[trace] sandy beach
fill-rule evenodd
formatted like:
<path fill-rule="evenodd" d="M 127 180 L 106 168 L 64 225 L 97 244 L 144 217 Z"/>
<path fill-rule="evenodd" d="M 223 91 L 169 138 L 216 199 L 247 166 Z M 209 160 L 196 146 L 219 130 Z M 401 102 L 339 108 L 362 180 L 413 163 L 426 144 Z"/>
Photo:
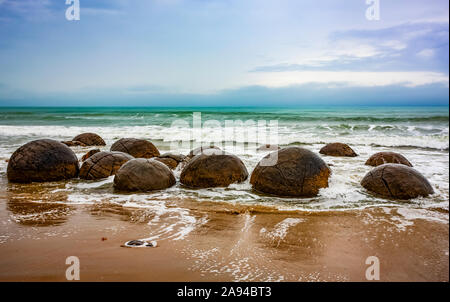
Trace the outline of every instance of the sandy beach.
<path fill-rule="evenodd" d="M 2 223 L 0 241 L 0 281 L 65 281 L 66 260 L 67 256 L 77 256 L 80 260 L 80 281 L 365 281 L 366 258 L 373 255 L 380 259 L 380 281 L 448 281 L 449 271 L 449 243 L 448 212 L 441 210 L 404 209 L 393 207 L 380 207 L 357 210 L 312 212 L 296 211 L 277 211 L 267 207 L 232 205 L 228 203 L 199 203 L 188 199 L 177 205 L 189 209 L 192 216 L 208 218 L 186 236 L 179 240 L 167 239 L 158 240 L 158 247 L 131 248 L 121 247 L 126 241 L 147 237 L 151 230 L 169 221 L 170 217 L 162 217 L 157 225 L 148 225 L 155 213 L 148 209 L 127 207 L 104 203 L 93 205 L 66 205 L 50 201 L 38 204 L 17 198 L 12 187 L 3 179 L 0 188 L 0 219 Z"/>

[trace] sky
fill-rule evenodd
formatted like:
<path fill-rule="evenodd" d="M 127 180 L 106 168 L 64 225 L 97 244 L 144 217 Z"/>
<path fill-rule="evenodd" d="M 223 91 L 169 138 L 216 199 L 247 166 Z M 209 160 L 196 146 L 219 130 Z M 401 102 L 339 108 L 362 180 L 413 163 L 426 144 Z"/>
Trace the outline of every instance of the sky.
<path fill-rule="evenodd" d="M 66 10 L 73 5 L 65 0 L 0 0 L 0 106 L 216 106 L 347 105 L 449 105 L 449 5 L 447 0 L 155 0 L 80 0 L 80 20 L 66 20 Z M 373 2 L 379 2 L 379 20 L 369 20 L 365 12 L 373 6 Z"/>

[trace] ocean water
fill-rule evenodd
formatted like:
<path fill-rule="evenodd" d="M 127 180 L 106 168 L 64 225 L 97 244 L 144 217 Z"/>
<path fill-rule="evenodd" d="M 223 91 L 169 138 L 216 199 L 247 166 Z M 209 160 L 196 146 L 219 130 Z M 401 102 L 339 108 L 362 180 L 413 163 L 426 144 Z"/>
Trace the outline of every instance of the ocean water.
<path fill-rule="evenodd" d="M 187 154 L 190 149 L 202 143 L 211 142 L 240 157 L 245 164 L 250 174 L 256 165 L 267 153 L 257 151 L 258 141 L 256 136 L 249 134 L 253 130 L 251 124 L 246 123 L 225 127 L 225 121 L 266 121 L 266 133 L 277 133 L 277 142 L 281 147 L 300 146 L 318 152 L 324 144 L 332 142 L 347 143 L 358 153 L 359 157 L 351 158 L 321 156 L 327 163 L 331 164 L 332 174 L 329 181 L 329 187 L 322 189 L 316 198 L 280 198 L 258 194 L 252 191 L 248 179 L 245 183 L 231 185 L 227 188 L 216 188 L 196 190 L 185 188 L 179 184 L 166 190 L 148 193 L 128 194 L 117 194 L 112 187 L 113 177 L 97 181 L 74 180 L 39 185 L 36 191 L 40 194 L 28 195 L 34 201 L 51 200 L 67 204 L 115 203 L 127 207 L 142 207 L 151 210 L 154 216 L 150 222 L 158 226 L 150 238 L 156 239 L 162 236 L 178 240 L 200 224 L 205 223 L 208 217 L 196 218 L 191 215 L 189 210 L 179 205 L 184 201 L 228 203 L 243 205 L 268 206 L 280 211 L 289 210 L 311 211 L 348 210 L 382 206 L 399 206 L 407 208 L 449 210 L 449 120 L 448 107 L 346 107 L 270 108 L 117 108 L 0 108 L 0 176 L 6 184 L 7 160 L 18 147 L 32 140 L 44 138 L 59 140 L 71 140 L 75 135 L 85 132 L 95 132 L 102 136 L 108 145 L 101 150 L 108 150 L 116 140 L 127 136 L 151 140 L 163 153 L 167 151 Z M 435 191 L 432 196 L 401 202 L 374 197 L 360 185 L 360 181 L 371 168 L 363 164 L 372 154 L 381 151 L 392 151 L 401 153 L 429 180 Z M 215 124 L 205 123 L 200 133 L 192 129 L 194 112 L 200 113 L 202 122 L 214 120 Z M 79 158 L 92 147 L 73 148 Z M 181 127 L 172 127 L 173 121 L 185 121 Z M 277 129 L 269 123 L 277 120 Z M 179 177 L 180 171 L 175 169 L 175 176 Z M 158 224 L 162 218 L 167 224 Z M 19 191 L 24 188 L 13 187 Z"/>

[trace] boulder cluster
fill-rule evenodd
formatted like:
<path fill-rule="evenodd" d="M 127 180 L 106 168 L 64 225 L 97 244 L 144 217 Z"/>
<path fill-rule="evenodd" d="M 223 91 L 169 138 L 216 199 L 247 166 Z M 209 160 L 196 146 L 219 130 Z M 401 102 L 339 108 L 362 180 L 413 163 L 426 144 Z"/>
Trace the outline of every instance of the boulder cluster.
<path fill-rule="evenodd" d="M 237 156 L 223 151 L 218 146 L 203 146 L 192 150 L 186 155 L 171 153 L 161 154 L 154 144 L 147 140 L 131 138 L 122 138 L 115 142 L 108 151 L 93 149 L 83 155 L 81 169 L 75 153 L 68 146 L 105 146 L 105 141 L 96 133 L 83 133 L 68 141 L 60 142 L 49 139 L 36 140 L 23 145 L 14 152 L 8 162 L 7 175 L 9 181 L 21 183 L 55 181 L 78 177 L 82 179 L 91 180 L 106 178 L 114 175 L 114 189 L 125 192 L 162 190 L 177 184 L 173 170 L 181 171 L 180 180 L 181 185 L 191 188 L 227 187 L 231 184 L 246 181 L 249 176 L 246 166 Z M 328 187 L 328 180 L 331 173 L 330 166 L 317 154 L 302 147 L 291 147 L 281 148 L 277 145 L 265 145 L 257 149 L 258 152 L 270 152 L 257 165 L 250 176 L 250 180 L 253 190 L 261 194 L 267 194 L 284 197 L 310 197 L 318 195 L 320 189 Z M 380 152 L 373 155 L 367 160 L 366 165 L 375 166 L 361 181 L 361 185 L 374 195 L 386 198 L 403 200 L 433 194 L 433 189 L 425 177 L 412 167 L 411 163 L 403 155 L 393 152 Z M 323 147 L 318 153 L 329 156 L 355 157 L 359 155 L 349 146 L 342 143 L 331 143 Z"/>

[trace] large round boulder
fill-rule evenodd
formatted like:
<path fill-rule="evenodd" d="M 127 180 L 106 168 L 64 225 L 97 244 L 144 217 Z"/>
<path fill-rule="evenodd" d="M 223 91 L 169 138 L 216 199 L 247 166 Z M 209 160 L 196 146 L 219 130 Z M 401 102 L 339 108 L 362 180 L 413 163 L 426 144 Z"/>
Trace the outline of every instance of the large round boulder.
<path fill-rule="evenodd" d="M 413 168 L 404 165 L 394 164 L 383 164 L 373 169 L 365 175 L 361 182 L 362 186 L 369 191 L 384 197 L 404 200 L 418 197 L 419 196 L 426 196 L 434 193 L 434 191 L 427 179 L 423 175 Z"/>
<path fill-rule="evenodd" d="M 131 155 L 121 152 L 104 152 L 98 152 L 89 157 L 86 161 L 84 161 L 81 167 L 79 176 L 83 179 L 91 180 L 105 178 L 116 174 L 116 173 L 122 165 L 133 158 Z"/>
<path fill-rule="evenodd" d="M 180 182 L 186 186 L 196 188 L 219 187 L 227 187 L 228 185 L 246 180 L 248 176 L 248 172 L 244 164 L 237 156 L 230 154 L 224 152 L 216 149 L 210 149 L 211 153 L 206 151 L 195 156 L 191 159 L 183 169 L 180 176 Z"/>
<path fill-rule="evenodd" d="M 98 135 L 94 133 L 83 133 L 79 135 L 78 135 L 71 140 L 74 141 L 80 142 L 87 146 L 102 146 L 106 145 L 105 141 Z"/>
<path fill-rule="evenodd" d="M 17 149 L 12 155 L 8 163 L 7 172 L 7 177 L 10 182 L 17 182 L 21 183 L 53 181 L 68 179 L 77 177 L 79 172 L 78 160 L 74 152 L 67 146 L 57 141 L 48 139 L 43 139 L 30 142 Z"/>
<path fill-rule="evenodd" d="M 160 153 L 156 147 L 149 141 L 141 139 L 129 138 L 122 138 L 114 143 L 111 147 L 110 151 L 115 151 L 124 152 L 129 154 L 136 158 L 150 158 L 155 157 L 160 155 Z"/>
<path fill-rule="evenodd" d="M 201 146 L 194 149 L 190 151 L 186 158 L 188 160 L 192 159 L 195 156 L 206 152 L 207 153 L 222 153 L 221 149 L 220 148 L 216 146 L 211 145 L 209 146 Z"/>
<path fill-rule="evenodd" d="M 379 152 L 374 154 L 367 160 L 365 164 L 368 165 L 373 166 L 377 166 L 382 165 L 388 163 L 398 164 L 402 164 L 407 166 L 412 167 L 412 164 L 402 155 L 398 153 L 392 152 Z"/>
<path fill-rule="evenodd" d="M 176 182 L 175 178 L 171 170 L 164 164 L 153 159 L 138 158 L 129 161 L 121 167 L 114 177 L 114 187 L 121 191 L 144 191 L 161 190 L 173 186 Z"/>
<path fill-rule="evenodd" d="M 331 156 L 350 157 L 354 157 L 358 156 L 354 150 L 349 146 L 347 144 L 341 143 L 329 143 L 320 149 L 319 153 L 322 154 Z"/>
<path fill-rule="evenodd" d="M 269 154 L 255 167 L 250 180 L 254 190 L 261 192 L 279 196 L 294 197 L 307 197 L 316 196 L 321 188 L 328 187 L 328 179 L 331 172 L 327 164 L 316 154 L 306 149 L 298 147 L 287 147 Z M 274 164 L 269 165 L 271 157 Z"/>

